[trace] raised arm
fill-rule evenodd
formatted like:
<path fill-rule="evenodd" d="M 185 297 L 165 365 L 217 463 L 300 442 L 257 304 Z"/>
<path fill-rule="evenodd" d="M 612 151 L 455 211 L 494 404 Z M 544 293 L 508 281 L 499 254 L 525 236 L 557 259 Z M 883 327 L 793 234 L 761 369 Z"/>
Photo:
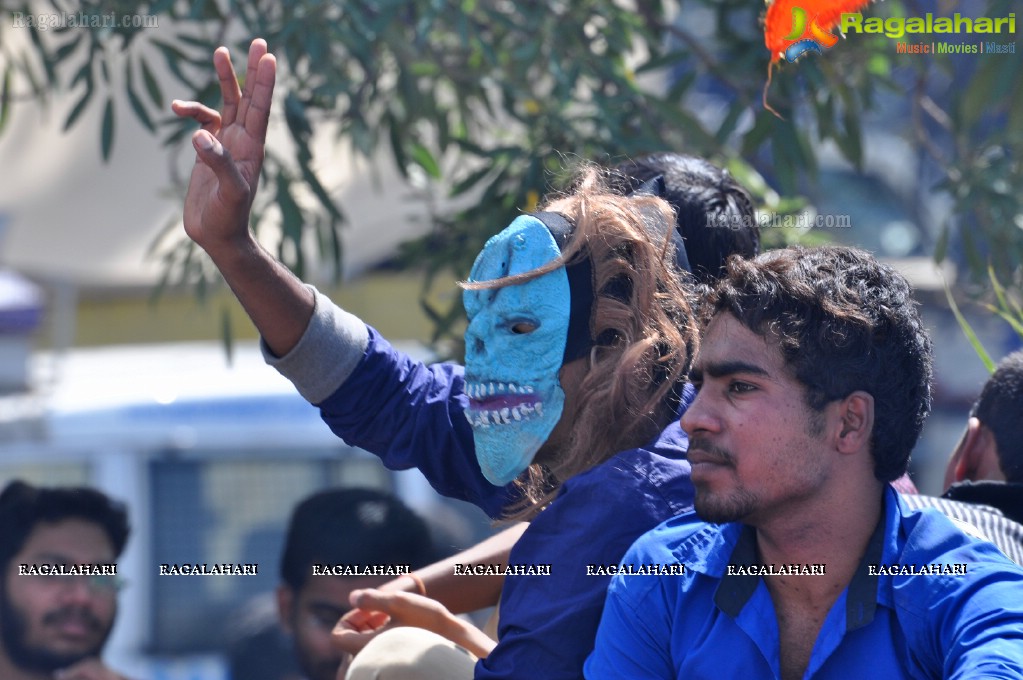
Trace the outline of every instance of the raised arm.
<path fill-rule="evenodd" d="M 220 113 L 197 102 L 174 101 L 171 108 L 177 116 L 193 118 L 202 126 L 191 138 L 197 154 L 184 205 L 184 227 L 187 235 L 209 254 L 273 353 L 282 357 L 297 344 L 308 324 L 314 309 L 314 294 L 286 268 L 258 245 L 249 229 L 250 208 L 258 186 L 276 72 L 275 57 L 267 53 L 266 41 L 257 38 L 250 45 L 244 90 L 240 89 L 227 47 L 218 47 L 213 57 L 223 96 L 223 109 Z"/>

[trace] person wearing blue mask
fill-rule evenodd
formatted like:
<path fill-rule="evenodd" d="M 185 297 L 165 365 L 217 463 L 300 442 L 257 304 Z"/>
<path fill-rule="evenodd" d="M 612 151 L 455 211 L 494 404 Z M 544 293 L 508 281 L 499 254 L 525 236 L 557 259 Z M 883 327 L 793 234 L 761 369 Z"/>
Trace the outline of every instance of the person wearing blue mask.
<path fill-rule="evenodd" d="M 496 518 L 513 516 L 530 522 L 512 551 L 502 589 L 499 644 L 478 649 L 478 663 L 466 655 L 465 677 L 511 678 L 541 667 L 545 678 L 578 678 L 593 641 L 611 571 L 633 539 L 663 520 L 692 507 L 685 437 L 676 421 L 691 395 L 681 387 L 697 342 L 684 286 L 674 258 L 684 252 L 674 235 L 674 215 L 661 199 L 640 192 L 629 197 L 609 191 L 591 173 L 569 194 L 549 203 L 543 212 L 521 217 L 486 244 L 464 286 L 468 324 L 465 368 L 451 364 L 424 365 L 399 352 L 370 327 L 294 277 L 255 242 L 248 229 L 249 209 L 258 181 L 276 64 L 261 40 L 251 46 L 245 92 L 239 90 L 226 48 L 214 53 L 225 101 L 223 114 L 196 103 L 174 102 L 175 113 L 196 119 L 203 127 L 192 137 L 197 156 L 183 213 L 186 233 L 210 255 L 260 331 L 268 361 L 291 379 L 339 437 L 374 453 L 393 469 L 419 468 L 440 493 L 474 503 Z"/>

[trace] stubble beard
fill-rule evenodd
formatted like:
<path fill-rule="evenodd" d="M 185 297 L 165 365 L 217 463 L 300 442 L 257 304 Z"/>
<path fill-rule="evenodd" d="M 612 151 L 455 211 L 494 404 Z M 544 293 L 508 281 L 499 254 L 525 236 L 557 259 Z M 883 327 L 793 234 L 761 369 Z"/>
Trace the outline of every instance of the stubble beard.
<path fill-rule="evenodd" d="M 694 507 L 697 515 L 706 522 L 719 523 L 725 523 L 741 521 L 747 518 L 757 510 L 759 499 L 747 489 L 738 489 L 724 496 L 710 492 L 697 486 L 694 501 Z"/>
<path fill-rule="evenodd" d="M 9 602 L 5 592 L 0 592 L 0 644 L 13 665 L 23 670 L 50 673 L 74 664 L 83 659 L 99 656 L 111 632 L 113 619 L 95 645 L 91 648 L 81 652 L 67 653 L 56 652 L 40 646 L 34 646 L 27 642 L 28 628 L 27 617 Z M 44 619 L 67 615 L 65 610 L 48 613 Z M 102 623 L 89 613 L 80 613 L 79 616 L 90 616 L 97 627 L 102 627 Z"/>

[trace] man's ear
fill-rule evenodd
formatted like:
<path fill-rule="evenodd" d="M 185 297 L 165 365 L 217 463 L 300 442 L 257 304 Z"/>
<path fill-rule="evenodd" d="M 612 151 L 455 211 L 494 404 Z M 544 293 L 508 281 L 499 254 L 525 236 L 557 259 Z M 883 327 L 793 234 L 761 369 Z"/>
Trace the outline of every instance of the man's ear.
<path fill-rule="evenodd" d="M 841 454 L 855 453 L 863 449 L 869 450 L 874 424 L 874 397 L 865 391 L 854 391 L 838 403 L 837 414 L 839 421 L 838 431 L 835 439 L 837 448 Z"/>
<path fill-rule="evenodd" d="M 966 431 L 949 464 L 952 483 L 968 480 L 975 481 L 987 479 L 1004 479 L 998 464 L 996 443 L 992 432 L 975 417 L 971 417 L 968 421 Z"/>
<path fill-rule="evenodd" d="M 276 596 L 279 619 L 279 623 L 284 631 L 289 634 L 293 633 L 293 628 L 292 624 L 295 604 L 295 594 L 293 590 L 289 585 L 282 583 L 276 589 Z"/>

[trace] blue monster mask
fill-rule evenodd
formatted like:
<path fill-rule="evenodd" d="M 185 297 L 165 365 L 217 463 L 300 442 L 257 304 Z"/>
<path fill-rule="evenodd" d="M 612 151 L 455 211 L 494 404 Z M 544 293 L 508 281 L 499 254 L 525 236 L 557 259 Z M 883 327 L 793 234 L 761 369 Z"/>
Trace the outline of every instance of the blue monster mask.
<path fill-rule="evenodd" d="M 565 396 L 559 381 L 569 328 L 571 298 L 568 273 L 561 267 L 525 283 L 492 289 L 464 291 L 463 300 L 469 323 L 465 334 L 466 354 L 465 388 L 470 403 L 465 413 L 473 429 L 476 454 L 484 476 L 495 485 L 504 486 L 521 474 L 553 431 L 562 414 Z M 486 281 L 529 272 L 558 258 L 561 248 L 549 229 L 535 216 L 523 215 L 485 244 L 471 271 L 470 281 Z"/>

